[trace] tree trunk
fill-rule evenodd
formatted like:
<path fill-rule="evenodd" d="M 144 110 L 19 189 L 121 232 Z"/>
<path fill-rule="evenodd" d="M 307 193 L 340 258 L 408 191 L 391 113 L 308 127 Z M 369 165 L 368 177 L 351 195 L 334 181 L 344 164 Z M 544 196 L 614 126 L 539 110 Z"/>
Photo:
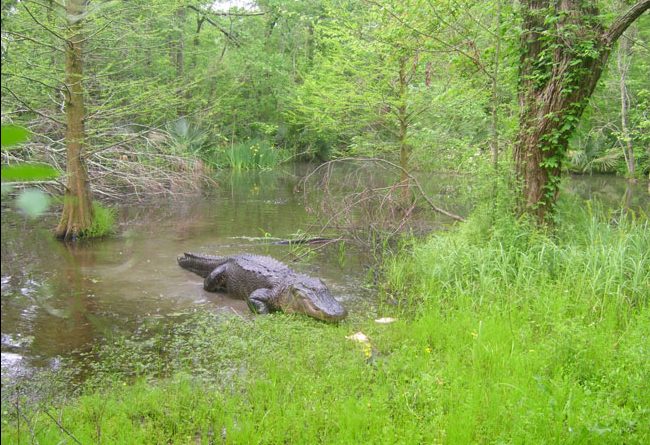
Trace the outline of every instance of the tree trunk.
<path fill-rule="evenodd" d="M 200 45 L 200 34 L 203 25 L 205 21 L 205 17 L 203 16 L 197 15 L 196 20 L 196 25 L 197 23 L 196 29 L 193 40 L 193 49 L 191 59 L 191 67 L 193 71 L 197 65 L 197 56 L 199 51 Z"/>
<path fill-rule="evenodd" d="M 496 32 L 495 43 L 494 65 L 491 88 L 492 90 L 490 130 L 490 146 L 491 158 L 494 170 L 498 171 L 499 154 L 498 109 L 499 73 L 501 38 L 501 0 L 496 0 L 495 28 Z"/>
<path fill-rule="evenodd" d="M 400 154 L 400 166 L 402 169 L 400 180 L 403 187 L 403 197 L 408 198 L 410 195 L 408 186 L 410 181 L 409 172 L 409 163 L 411 154 L 411 150 L 407 140 L 408 136 L 409 124 L 407 105 L 407 89 L 408 85 L 407 70 L 407 59 L 402 57 L 399 64 L 398 93 L 397 117 L 399 126 L 398 134 L 398 138 Z"/>
<path fill-rule="evenodd" d="M 177 98 L 177 112 L 178 116 L 185 116 L 188 111 L 186 108 L 186 102 L 189 92 L 186 88 L 184 77 L 185 75 L 185 34 L 184 30 L 186 19 L 186 7 L 181 7 L 176 10 L 175 17 L 175 25 L 177 28 L 172 45 L 171 58 L 176 71 L 176 79 L 178 86 L 176 94 Z"/>
<path fill-rule="evenodd" d="M 58 238 L 66 240 L 73 240 L 82 235 L 91 227 L 94 216 L 86 166 L 83 158 L 84 140 L 84 120 L 85 116 L 83 80 L 83 16 L 85 8 L 85 0 L 70 0 L 65 3 L 71 37 L 66 42 L 65 60 L 66 86 L 65 110 L 67 127 L 65 136 L 67 156 L 67 164 L 66 168 L 67 180 L 62 217 L 56 229 L 55 233 Z"/>
<path fill-rule="evenodd" d="M 171 58 L 172 58 L 172 62 L 176 69 L 176 77 L 180 80 L 184 75 L 185 57 L 184 30 L 186 15 L 186 7 L 180 7 L 175 14 L 175 24 L 178 28 L 175 34 L 175 41 L 173 42 Z"/>
<path fill-rule="evenodd" d="M 612 45 L 635 19 L 650 7 L 650 0 L 645 0 L 637 3 L 621 16 L 606 31 L 598 22 L 599 13 L 594 3 L 580 0 L 528 0 L 522 4 L 524 18 L 521 44 L 522 52 L 519 77 L 520 127 L 514 151 L 515 173 L 521 184 L 523 193 L 519 211 L 531 214 L 541 226 L 548 223 L 558 195 L 561 168 L 570 138 L 599 79 L 610 54 Z"/>
<path fill-rule="evenodd" d="M 620 108 L 621 106 L 621 135 L 624 157 L 626 162 L 628 178 L 634 178 L 636 165 L 632 140 L 630 136 L 628 121 L 629 103 L 629 97 L 627 87 L 627 76 L 629 71 L 632 52 L 630 41 L 626 38 L 622 38 L 619 44 L 617 55 L 617 65 L 619 76 Z"/>

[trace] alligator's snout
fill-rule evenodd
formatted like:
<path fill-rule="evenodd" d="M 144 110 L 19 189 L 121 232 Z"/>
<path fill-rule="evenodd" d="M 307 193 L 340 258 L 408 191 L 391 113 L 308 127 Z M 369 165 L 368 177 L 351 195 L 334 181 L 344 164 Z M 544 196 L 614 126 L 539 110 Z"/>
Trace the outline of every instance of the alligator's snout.
<path fill-rule="evenodd" d="M 293 289 L 294 297 L 293 301 L 296 306 L 293 312 L 301 312 L 314 318 L 328 322 L 337 322 L 343 320 L 347 315 L 347 311 L 331 294 L 327 288 L 323 285 L 322 289 L 306 289 L 299 287 Z"/>
<path fill-rule="evenodd" d="M 324 317 L 324 321 L 338 322 L 346 318 L 348 313 L 346 309 L 339 303 L 335 299 L 335 307 L 331 308 L 329 312 L 325 313 Z"/>

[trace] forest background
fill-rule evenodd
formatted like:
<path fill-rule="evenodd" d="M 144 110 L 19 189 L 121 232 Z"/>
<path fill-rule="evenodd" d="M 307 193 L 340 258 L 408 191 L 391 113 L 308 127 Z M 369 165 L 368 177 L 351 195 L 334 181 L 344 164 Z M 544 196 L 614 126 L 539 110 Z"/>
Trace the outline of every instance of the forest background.
<path fill-rule="evenodd" d="M 167 1 L 74 3 L 2 2 L 2 122 L 26 126 L 33 136 L 20 150 L 3 151 L 3 164 L 40 161 L 54 168 L 53 178 L 79 157 L 79 170 L 85 163 L 95 196 L 115 201 L 135 192 L 166 193 L 185 177 L 225 166 L 236 168 L 268 168 L 284 160 L 327 159 L 334 157 L 381 157 L 397 161 L 404 170 L 453 171 L 488 176 L 512 171 L 514 165 L 520 179 L 529 181 L 524 167 L 513 164 L 513 149 L 524 139 L 526 86 L 552 81 L 554 67 L 566 61 L 575 72 L 560 79 L 563 95 L 591 81 L 587 73 L 605 71 L 591 100 L 570 97 L 579 109 L 567 114 L 549 109 L 545 117 L 558 124 L 554 134 L 536 144 L 559 152 L 542 162 L 550 179 L 544 181 L 547 196 L 556 193 L 555 168 L 583 173 L 606 172 L 638 179 L 649 172 L 648 110 L 650 83 L 648 76 L 648 15 L 632 23 L 603 66 L 594 69 L 584 61 L 599 53 L 597 32 L 623 14 L 632 4 L 621 1 L 602 2 L 599 9 L 580 11 L 587 19 L 557 26 L 569 12 L 514 2 L 413 1 L 396 3 L 367 1 L 275 2 L 207 4 Z M 525 55 L 528 34 L 544 48 L 539 54 Z M 84 193 L 69 183 L 49 182 L 57 192 Z M 551 54 L 559 48 L 567 48 L 564 61 Z M 63 221 L 57 232 L 64 238 L 70 229 Z M 76 154 L 69 152 L 71 141 L 78 141 Z M 530 23 L 537 14 L 541 22 Z"/>

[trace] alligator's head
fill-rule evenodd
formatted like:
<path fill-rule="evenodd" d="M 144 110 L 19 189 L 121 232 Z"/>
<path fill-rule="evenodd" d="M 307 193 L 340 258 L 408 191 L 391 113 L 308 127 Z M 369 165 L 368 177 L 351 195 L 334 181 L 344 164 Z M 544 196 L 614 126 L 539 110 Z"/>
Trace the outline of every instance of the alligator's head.
<path fill-rule="evenodd" d="M 326 322 L 337 322 L 343 319 L 347 316 L 347 311 L 331 294 L 326 285 L 319 279 L 303 276 L 299 279 L 289 285 L 281 302 L 283 312 L 288 313 L 301 313 Z"/>

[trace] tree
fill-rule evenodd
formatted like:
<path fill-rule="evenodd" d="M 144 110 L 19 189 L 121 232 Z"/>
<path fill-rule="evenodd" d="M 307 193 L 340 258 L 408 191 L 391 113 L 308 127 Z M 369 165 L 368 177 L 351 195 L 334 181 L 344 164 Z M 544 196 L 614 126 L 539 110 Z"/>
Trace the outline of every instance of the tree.
<path fill-rule="evenodd" d="M 176 17 L 177 5 L 174 0 L 164 0 L 160 2 L 90 2 L 82 0 L 70 0 L 64 3 L 27 1 L 17 3 L 6 11 L 3 2 L 2 114 L 30 128 L 33 135 L 26 160 L 44 162 L 65 170 L 63 211 L 55 232 L 56 237 L 67 240 L 90 234 L 94 211 L 90 183 L 97 179 L 117 185 L 100 191 L 104 197 L 119 198 L 124 189 L 117 186 L 126 181 L 135 184 L 133 188 L 144 188 L 153 182 L 148 178 L 156 173 L 137 162 L 148 147 L 148 130 L 164 128 L 166 123 L 176 119 L 180 101 L 185 99 L 191 86 L 182 79 L 181 55 L 171 61 L 165 40 Z M 194 101 L 190 108 L 193 112 L 202 105 Z M 137 178 L 128 169 L 136 165 Z M 144 156 L 156 157 L 157 153 L 145 152 Z"/>
<path fill-rule="evenodd" d="M 94 215 L 86 165 L 84 161 L 84 145 L 85 135 L 84 124 L 85 116 L 83 77 L 83 45 L 84 41 L 83 26 L 85 11 L 85 0 L 67 0 L 65 9 L 68 20 L 70 36 L 65 43 L 65 104 L 66 126 L 65 139 L 66 143 L 67 163 L 66 167 L 67 181 L 65 191 L 63 212 L 55 233 L 58 238 L 67 240 L 76 238 L 83 235 L 92 225 Z"/>
<path fill-rule="evenodd" d="M 634 178 L 636 170 L 636 162 L 633 141 L 631 136 L 629 120 L 630 102 L 630 97 L 628 89 L 628 78 L 630 70 L 630 65 L 633 53 L 631 40 L 624 38 L 620 41 L 617 53 L 617 68 L 619 84 L 620 106 L 620 141 L 623 146 L 623 150 L 627 171 L 628 178 Z"/>
<path fill-rule="evenodd" d="M 547 224 L 558 195 L 560 175 L 569 140 L 606 65 L 613 45 L 628 27 L 644 12 L 650 8 L 650 0 L 639 1 L 606 28 L 595 3 L 578 0 L 564 0 L 560 2 L 544 0 L 528 0 L 522 3 L 523 22 L 519 82 L 520 126 L 514 150 L 515 173 L 522 186 L 522 196 L 521 211 L 531 214 L 539 224 Z"/>
<path fill-rule="evenodd" d="M 401 170 L 401 182 L 408 184 L 413 148 L 411 139 L 414 125 L 430 106 L 429 90 L 432 68 L 431 39 L 407 21 L 412 21 L 420 25 L 425 22 L 424 14 L 411 2 L 390 2 L 386 4 L 369 1 L 364 3 L 352 2 L 332 2 L 327 5 L 327 14 L 332 19 L 320 21 L 315 28 L 316 40 L 319 51 L 314 60 L 314 69 L 305 76 L 304 83 L 296 90 L 294 106 L 288 117 L 306 133 L 311 133 L 331 144 L 347 145 L 346 149 L 358 155 L 376 154 L 384 148 L 398 157 Z"/>

